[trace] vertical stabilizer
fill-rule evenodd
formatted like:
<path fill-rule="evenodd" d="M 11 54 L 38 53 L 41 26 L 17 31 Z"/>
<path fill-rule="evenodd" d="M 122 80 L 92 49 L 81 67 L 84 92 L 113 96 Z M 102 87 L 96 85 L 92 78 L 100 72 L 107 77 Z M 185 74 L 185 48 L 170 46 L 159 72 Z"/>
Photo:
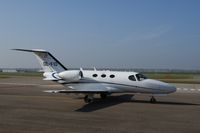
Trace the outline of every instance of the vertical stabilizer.
<path fill-rule="evenodd" d="M 55 72 L 59 73 L 60 72 L 65 71 L 68 69 L 63 66 L 52 54 L 45 50 L 37 49 L 28 50 L 26 49 L 14 49 L 12 50 L 22 51 L 29 52 L 33 52 L 37 58 L 40 64 L 44 71 L 45 72 Z"/>

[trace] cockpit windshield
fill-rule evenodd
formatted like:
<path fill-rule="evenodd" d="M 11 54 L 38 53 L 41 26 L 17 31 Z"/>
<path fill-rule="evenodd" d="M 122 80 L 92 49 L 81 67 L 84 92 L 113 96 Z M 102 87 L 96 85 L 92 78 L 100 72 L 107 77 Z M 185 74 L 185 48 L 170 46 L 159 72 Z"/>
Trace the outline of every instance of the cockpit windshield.
<path fill-rule="evenodd" d="M 142 81 L 148 78 L 142 74 L 138 73 L 140 74 L 136 74 L 137 79 L 138 81 Z"/>

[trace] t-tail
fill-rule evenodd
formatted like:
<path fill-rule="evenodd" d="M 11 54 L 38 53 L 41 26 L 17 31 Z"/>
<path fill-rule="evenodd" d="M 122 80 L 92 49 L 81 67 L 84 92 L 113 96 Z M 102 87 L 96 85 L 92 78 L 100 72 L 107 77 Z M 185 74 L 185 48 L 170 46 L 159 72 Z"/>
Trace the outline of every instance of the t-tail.
<path fill-rule="evenodd" d="M 21 51 L 30 52 L 34 53 L 38 60 L 40 64 L 43 69 L 44 73 L 45 78 L 46 76 L 45 80 L 59 80 L 60 78 L 58 77 L 58 73 L 62 72 L 67 70 L 67 68 L 58 61 L 52 54 L 45 50 L 39 49 L 34 49 L 30 50 L 24 49 L 12 49 L 14 50 Z"/>

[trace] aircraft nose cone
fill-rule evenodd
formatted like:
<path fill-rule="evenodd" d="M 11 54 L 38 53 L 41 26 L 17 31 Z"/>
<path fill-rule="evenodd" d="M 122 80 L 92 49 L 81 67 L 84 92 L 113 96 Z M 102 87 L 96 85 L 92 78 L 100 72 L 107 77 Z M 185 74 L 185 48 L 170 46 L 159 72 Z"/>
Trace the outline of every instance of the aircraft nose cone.
<path fill-rule="evenodd" d="M 176 91 L 176 87 L 172 85 L 167 83 L 161 82 L 160 88 L 162 89 L 167 93 L 172 93 Z"/>
<path fill-rule="evenodd" d="M 169 85 L 168 83 L 167 88 L 169 93 L 177 92 L 176 91 L 176 87 L 172 85 Z"/>
<path fill-rule="evenodd" d="M 176 91 L 176 87 L 170 84 L 163 82 L 155 80 L 153 80 L 149 79 L 148 81 L 147 79 L 148 85 L 149 87 L 154 88 L 160 90 L 160 93 L 166 93 L 166 94 L 175 92 Z"/>

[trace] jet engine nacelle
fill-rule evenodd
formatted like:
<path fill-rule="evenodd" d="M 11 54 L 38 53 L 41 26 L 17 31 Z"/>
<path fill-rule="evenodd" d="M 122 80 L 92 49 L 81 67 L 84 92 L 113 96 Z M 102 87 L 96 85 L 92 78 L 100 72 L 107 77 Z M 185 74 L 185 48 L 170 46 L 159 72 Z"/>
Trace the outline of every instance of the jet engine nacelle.
<path fill-rule="evenodd" d="M 63 79 L 67 81 L 76 81 L 80 80 L 83 76 L 82 71 L 78 70 L 67 70 L 69 71 L 64 71 L 59 73 L 58 76 Z"/>

